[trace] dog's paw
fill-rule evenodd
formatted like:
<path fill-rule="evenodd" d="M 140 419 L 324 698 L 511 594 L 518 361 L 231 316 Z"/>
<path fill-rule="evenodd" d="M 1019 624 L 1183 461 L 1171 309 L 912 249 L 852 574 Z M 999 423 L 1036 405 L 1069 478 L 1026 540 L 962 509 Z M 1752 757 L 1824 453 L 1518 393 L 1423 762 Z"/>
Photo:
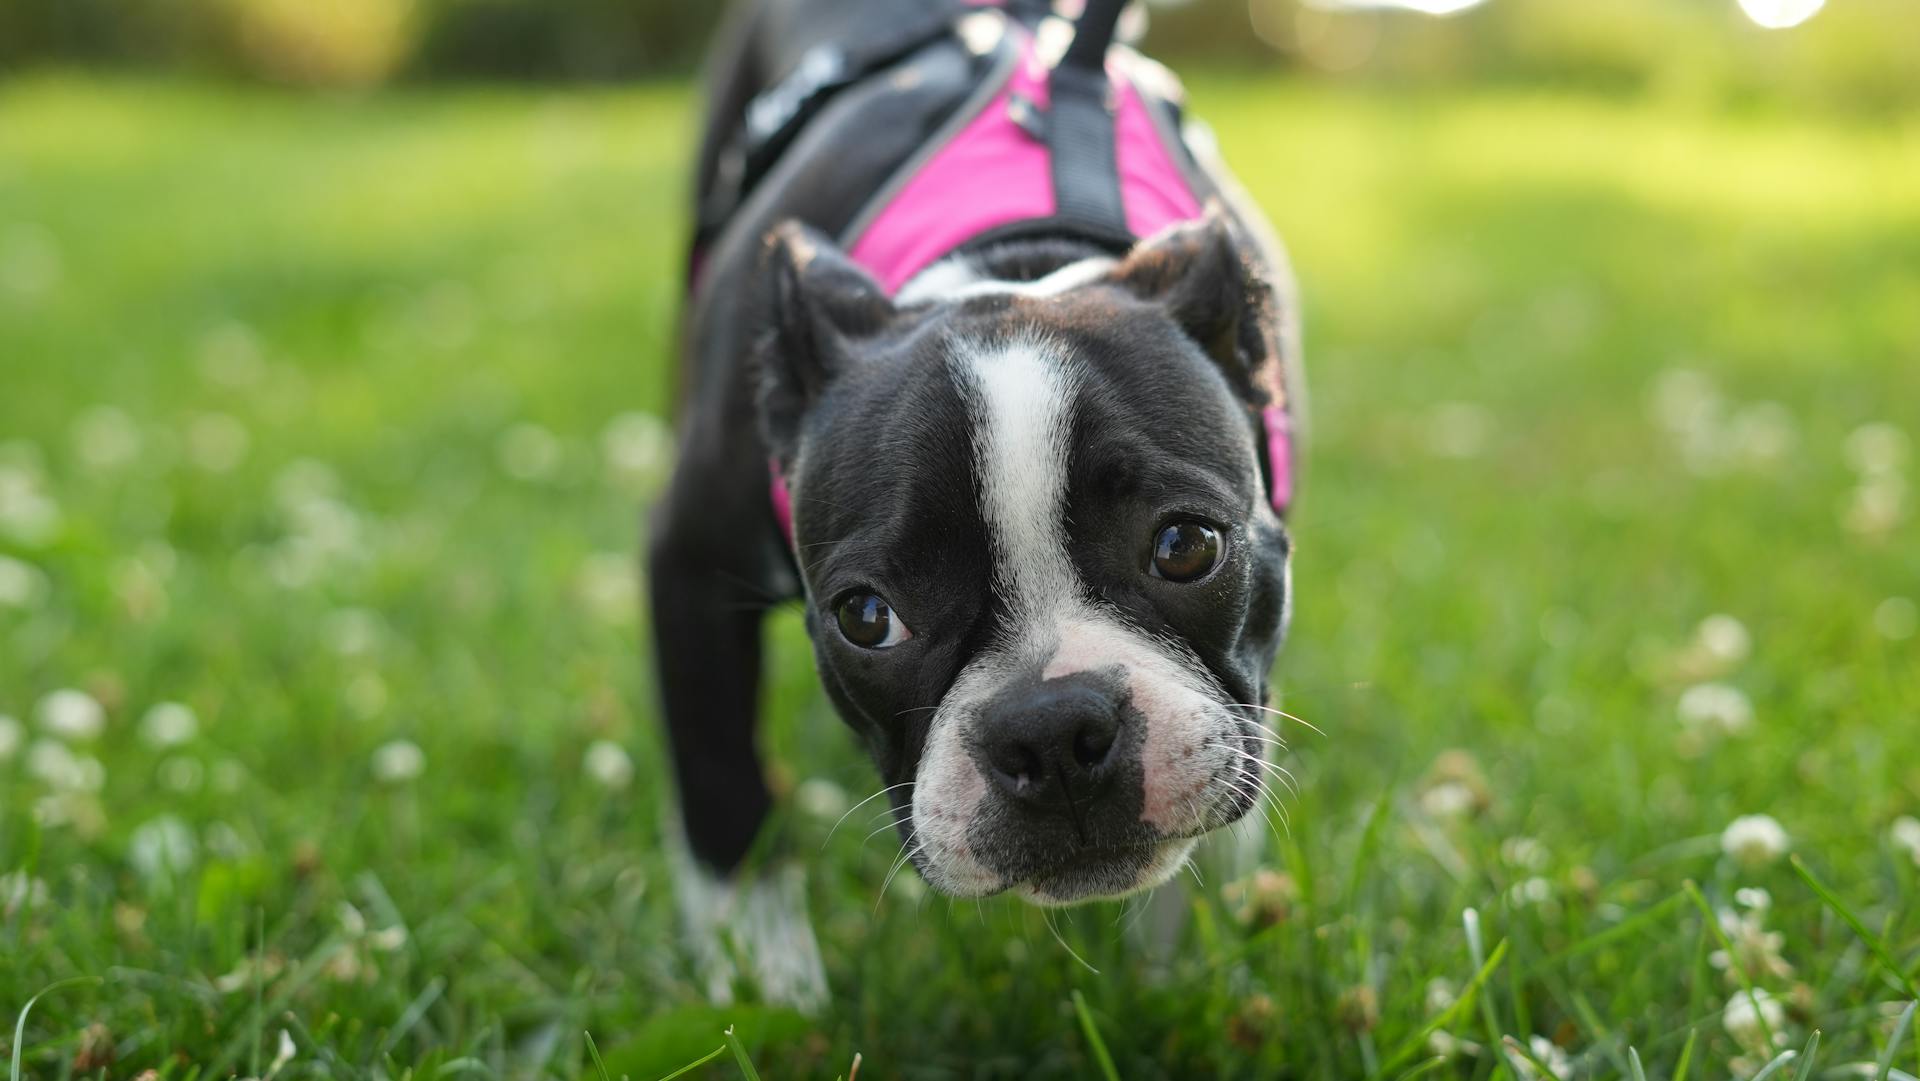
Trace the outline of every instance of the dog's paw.
<path fill-rule="evenodd" d="M 708 998 L 718 1005 L 731 1004 L 744 973 L 762 1000 L 812 1013 L 826 1006 L 828 992 L 823 963 L 806 909 L 803 873 L 796 866 L 727 880 L 689 860 L 677 874 L 679 899 L 693 961 Z"/>

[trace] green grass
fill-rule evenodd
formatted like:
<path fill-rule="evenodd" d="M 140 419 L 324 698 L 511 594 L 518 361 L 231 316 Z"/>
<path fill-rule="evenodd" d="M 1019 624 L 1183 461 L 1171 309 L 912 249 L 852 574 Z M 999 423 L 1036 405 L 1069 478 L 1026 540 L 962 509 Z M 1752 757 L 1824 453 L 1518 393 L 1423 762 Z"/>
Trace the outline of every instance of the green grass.
<path fill-rule="evenodd" d="M 1920 869 L 1889 828 L 1920 809 L 1920 639 L 1911 636 L 1920 538 L 1898 489 L 1917 461 L 1861 479 L 1878 423 L 1920 430 L 1920 123 L 1828 124 L 1548 95 L 1391 96 L 1260 82 L 1201 82 L 1195 102 L 1290 243 L 1306 290 L 1314 428 L 1297 527 L 1297 625 L 1281 670 L 1286 706 L 1324 731 L 1293 730 L 1291 833 L 1267 841 L 1266 922 L 1245 922 L 1224 881 L 1172 884 L 1191 912 L 1170 961 L 1145 961 L 1108 905 L 1044 921 L 1016 903 L 950 903 L 899 880 L 874 904 L 897 843 L 855 817 L 820 849 L 836 813 L 791 812 L 781 837 L 803 860 L 835 999 L 823 1016 L 706 1003 L 677 944 L 672 879 L 657 849 L 666 780 L 628 569 L 654 468 L 609 469 L 601 435 L 615 415 L 667 409 L 690 100 L 678 87 L 605 92 L 443 92 L 338 100 L 44 77 L 0 86 L 0 545 L 1 710 L 27 727 L 0 775 L 0 1056 L 33 1078 L 266 1076 L 286 1078 L 596 1077 L 741 1077 L 740 1053 L 770 1077 L 892 1077 L 1070 1077 L 1118 1077 L 1493 1078 L 1545 1065 L 1573 1077 L 1749 1076 L 1819 1032 L 1818 1064 L 1920 1071 L 1913 1034 L 1890 1046 L 1920 963 Z M 767 735 L 783 790 L 817 777 L 857 800 L 877 783 L 817 691 L 796 618 L 778 620 Z M 1747 732 L 1704 736 L 1678 717 L 1686 688 L 1713 679 L 1739 688 L 1755 713 Z M 1750 813 L 1775 816 L 1804 864 L 1742 865 L 1721 852 L 1720 831 Z M 105 732 L 65 752 L 36 716 L 43 695 L 70 686 L 105 704 Z M 1717 911 L 1746 886 L 1771 892 L 1726 972 L 1691 885 Z M 164 750 L 144 740 L 142 718 L 160 701 L 187 703 L 198 732 Z M 1740 1047 L 1722 1015 L 1751 986 L 1778 1044 Z M 582 759 L 603 738 L 632 751 L 631 784 L 593 782 Z M 417 779 L 379 781 L 375 749 L 404 738 L 425 752 Z M 1747 629 L 1750 656 L 1705 649 L 1696 628 L 1723 612 Z"/>

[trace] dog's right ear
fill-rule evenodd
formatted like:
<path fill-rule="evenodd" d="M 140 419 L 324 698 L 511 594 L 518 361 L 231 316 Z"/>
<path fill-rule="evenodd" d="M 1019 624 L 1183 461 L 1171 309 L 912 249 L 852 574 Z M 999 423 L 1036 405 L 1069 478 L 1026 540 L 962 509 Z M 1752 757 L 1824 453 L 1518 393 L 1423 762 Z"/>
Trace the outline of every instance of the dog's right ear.
<path fill-rule="evenodd" d="M 756 349 L 759 420 L 769 449 L 781 463 L 790 463 L 798 441 L 802 419 L 831 381 L 853 363 L 856 342 L 884 331 L 894 320 L 897 308 L 877 282 L 822 234 L 795 221 L 787 221 L 769 232 L 760 281 L 765 310 L 755 314 L 764 330 Z"/>

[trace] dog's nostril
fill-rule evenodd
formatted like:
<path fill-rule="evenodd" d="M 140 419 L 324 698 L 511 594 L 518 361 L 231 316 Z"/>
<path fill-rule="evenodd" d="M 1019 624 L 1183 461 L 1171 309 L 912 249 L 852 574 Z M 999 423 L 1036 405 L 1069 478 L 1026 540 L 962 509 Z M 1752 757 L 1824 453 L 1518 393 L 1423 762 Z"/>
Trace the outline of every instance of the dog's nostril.
<path fill-rule="evenodd" d="M 1033 749 L 1023 744 L 1015 744 L 998 756 L 997 766 L 1013 780 L 1017 786 L 1023 789 L 1044 778 L 1046 770 L 1043 761 Z"/>
<path fill-rule="evenodd" d="M 1075 761 L 1083 768 L 1092 769 L 1105 761 L 1115 741 L 1117 726 L 1092 724 L 1082 726 L 1075 736 L 1073 748 Z"/>

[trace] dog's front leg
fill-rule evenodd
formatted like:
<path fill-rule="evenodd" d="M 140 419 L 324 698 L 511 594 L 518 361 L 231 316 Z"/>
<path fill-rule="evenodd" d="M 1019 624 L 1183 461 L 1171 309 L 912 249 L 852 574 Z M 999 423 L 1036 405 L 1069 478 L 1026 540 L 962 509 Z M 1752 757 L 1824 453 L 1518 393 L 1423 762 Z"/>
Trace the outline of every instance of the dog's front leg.
<path fill-rule="evenodd" d="M 649 558 L 649 582 L 658 673 L 678 795 L 680 822 L 668 844 L 678 852 L 677 890 L 694 960 L 711 999 L 730 1001 L 738 956 L 766 998 L 808 1008 L 823 1003 L 826 988 L 818 951 L 805 911 L 803 883 L 798 875 L 748 858 L 772 805 L 755 742 L 764 612 L 776 594 L 746 568 L 753 561 L 734 558 L 711 541 L 712 497 L 681 499 L 691 486 L 678 483 L 657 516 Z"/>

